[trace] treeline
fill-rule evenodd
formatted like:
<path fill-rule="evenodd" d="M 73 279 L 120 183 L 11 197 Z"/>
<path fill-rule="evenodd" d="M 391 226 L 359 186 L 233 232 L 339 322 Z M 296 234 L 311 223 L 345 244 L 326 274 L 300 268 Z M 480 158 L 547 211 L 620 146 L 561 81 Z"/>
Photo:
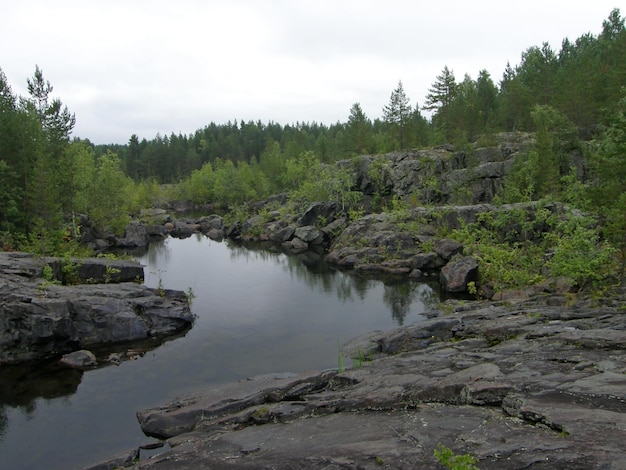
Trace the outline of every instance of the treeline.
<path fill-rule="evenodd" d="M 99 226 L 120 232 L 133 211 L 152 204 L 162 195 L 162 183 L 170 183 L 171 193 L 164 197 L 189 199 L 199 203 L 219 203 L 227 207 L 287 190 L 295 199 L 332 197 L 346 203 L 359 198 L 350 189 L 348 175 L 326 164 L 361 154 L 374 154 L 444 143 L 465 144 L 492 132 L 516 130 L 539 132 L 539 148 L 511 187 L 528 192 L 514 197 L 539 197 L 561 180 L 560 153 L 554 140 L 572 132 L 581 138 L 601 137 L 607 156 L 619 140 L 620 90 L 626 83 L 626 30 L 618 9 L 611 12 L 599 35 L 586 34 L 574 41 L 565 40 L 557 53 L 547 44 L 524 51 L 519 66 L 507 66 L 498 86 L 485 70 L 474 80 L 468 74 L 459 82 L 447 66 L 435 79 L 422 106 L 412 104 L 400 81 L 378 119 L 369 119 L 357 102 L 349 109 L 347 122 L 328 125 L 316 123 L 283 124 L 235 121 L 224 124 L 212 123 L 190 135 L 174 134 L 147 140 L 132 134 L 127 145 L 93 145 L 87 140 L 71 139 L 76 117 L 57 99 L 52 97 L 52 87 L 38 66 L 28 84 L 28 97 L 15 96 L 0 68 L 0 242 L 3 246 L 28 248 L 28 244 L 41 244 L 41 251 L 56 251 L 65 239 L 78 237 L 79 226 L 71 214 L 87 214 Z M 614 183 L 619 198 L 623 172 L 617 181 L 605 165 L 600 173 Z M 422 115 L 425 110 L 433 114 L 430 120 Z M 610 131 L 614 137 L 604 141 Z"/>
<path fill-rule="evenodd" d="M 626 35 L 620 11 L 616 8 L 603 23 L 600 35 L 585 34 L 574 41 L 565 38 L 557 52 L 548 43 L 531 47 L 522 53 L 520 63 L 515 66 L 507 64 L 498 85 L 486 70 L 481 70 L 475 80 L 466 73 L 460 81 L 446 65 L 435 79 L 422 106 L 412 105 L 400 81 L 391 94 L 389 103 L 382 109 L 382 116 L 372 120 L 365 115 L 359 103 L 355 103 L 348 112 L 347 122 L 328 125 L 307 122 L 284 125 L 272 122 L 235 121 L 224 124 L 213 123 L 191 134 L 158 135 L 150 141 L 132 134 L 127 145 L 105 145 L 96 147 L 99 155 L 111 150 L 121 157 L 126 173 L 136 181 L 154 178 L 160 183 L 174 183 L 189 176 L 191 172 L 219 159 L 251 165 L 262 164 L 266 153 L 274 151 L 277 143 L 284 158 L 294 157 L 305 151 L 313 151 L 322 162 L 331 162 L 360 154 L 373 154 L 450 142 L 456 144 L 475 141 L 482 134 L 503 131 L 536 131 L 532 113 L 535 105 L 547 105 L 565 115 L 576 127 L 582 138 L 589 139 L 600 129 L 605 117 L 615 111 L 620 97 L 620 90 L 626 83 Z M 432 112 L 432 120 L 427 120 L 422 114 L 423 110 Z"/>

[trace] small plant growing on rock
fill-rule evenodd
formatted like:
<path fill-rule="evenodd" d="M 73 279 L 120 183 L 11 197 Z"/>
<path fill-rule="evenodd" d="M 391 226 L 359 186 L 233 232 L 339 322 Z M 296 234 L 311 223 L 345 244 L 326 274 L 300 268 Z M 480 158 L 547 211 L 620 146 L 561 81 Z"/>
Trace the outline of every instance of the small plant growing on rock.
<path fill-rule="evenodd" d="M 439 443 L 434 451 L 434 455 L 438 462 L 450 470 L 480 470 L 474 464 L 478 462 L 478 459 L 470 454 L 464 454 L 460 455 L 456 454 L 450 449 Z"/>
<path fill-rule="evenodd" d="M 157 294 L 161 297 L 165 297 L 165 289 L 163 284 L 162 275 L 164 271 L 159 269 L 159 270 L 151 272 L 151 274 L 159 275 L 158 276 L 158 282 L 156 290 Z"/>
<path fill-rule="evenodd" d="M 196 296 L 191 287 L 189 287 L 185 292 L 185 294 L 187 301 L 190 307 L 192 304 L 193 300 Z"/>
<path fill-rule="evenodd" d="M 42 298 L 47 296 L 47 289 L 52 285 L 58 285 L 62 283 L 55 278 L 53 268 L 49 265 L 45 265 L 42 270 L 42 275 L 43 281 L 38 285 L 36 289 L 40 294 Z"/>
<path fill-rule="evenodd" d="M 346 368 L 345 369 L 344 351 L 338 339 L 338 373 L 342 373 L 345 372 Z"/>
<path fill-rule="evenodd" d="M 62 263 L 61 267 L 63 282 L 64 285 L 72 285 L 79 284 L 80 280 L 78 274 L 79 263 L 74 262 L 69 255 L 70 254 L 65 254 L 62 259 Z"/>

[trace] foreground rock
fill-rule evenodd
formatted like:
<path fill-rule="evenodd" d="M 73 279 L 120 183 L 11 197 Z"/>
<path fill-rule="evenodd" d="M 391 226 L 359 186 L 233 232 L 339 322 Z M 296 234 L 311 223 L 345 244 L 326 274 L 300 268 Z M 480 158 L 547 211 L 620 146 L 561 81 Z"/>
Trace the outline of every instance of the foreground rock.
<path fill-rule="evenodd" d="M 42 261 L 24 253 L 2 253 L 0 255 L 0 364 L 14 363 L 45 359 L 92 347 L 170 335 L 191 326 L 193 318 L 184 292 L 148 288 L 134 282 L 114 282 L 121 280 L 143 278 L 143 268 L 137 263 L 99 259 L 93 260 L 82 260 L 80 267 L 71 268 L 76 277 L 82 272 L 92 282 L 97 282 L 102 277 L 104 284 L 60 285 L 42 277 L 43 270 L 46 263 L 55 272 L 58 260 Z"/>
<path fill-rule="evenodd" d="M 513 305 L 487 303 L 449 304 L 446 313 L 433 311 L 430 320 L 390 332 L 375 334 L 351 342 L 346 348 L 355 359 L 355 367 L 344 372 L 330 371 L 291 375 L 269 375 L 211 388 L 204 395 L 181 399 L 164 406 L 137 413 L 144 433 L 165 439 L 172 449 L 131 465 L 137 469 L 252 468 L 442 468 L 432 455 L 439 442 L 459 454 L 470 453 L 478 458 L 480 469 L 564 468 L 571 469 L 624 469 L 623 458 L 626 453 L 626 320 L 623 310 L 626 292 L 621 291 L 602 305 L 582 300 L 570 306 L 559 306 L 559 297 L 543 297 Z"/>

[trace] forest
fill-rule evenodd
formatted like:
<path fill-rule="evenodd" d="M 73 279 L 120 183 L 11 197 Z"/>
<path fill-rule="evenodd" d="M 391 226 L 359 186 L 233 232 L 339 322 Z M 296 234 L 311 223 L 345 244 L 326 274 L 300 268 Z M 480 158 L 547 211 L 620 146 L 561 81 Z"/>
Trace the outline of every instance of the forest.
<path fill-rule="evenodd" d="M 548 196 L 575 204 L 579 209 L 593 213 L 604 228 L 602 237 L 624 255 L 626 245 L 626 32 L 619 8 L 611 11 L 598 34 L 588 33 L 574 40 L 564 39 L 558 51 L 547 43 L 524 50 L 518 65 L 506 64 L 498 82 L 484 69 L 475 79 L 466 74 L 460 79 L 446 65 L 434 79 L 423 104 L 413 105 L 400 80 L 379 116 L 371 120 L 356 102 L 347 112 L 347 121 L 328 124 L 309 122 L 283 124 L 236 120 L 223 124 L 210 123 L 190 134 L 157 135 L 150 140 L 132 134 L 126 145 L 93 145 L 89 140 L 71 137 L 77 117 L 57 98 L 52 97 L 53 88 L 37 65 L 27 84 L 28 96 L 14 95 L 0 67 L 0 242 L 4 250 L 17 249 L 47 253 L 64 253 L 80 235 L 79 214 L 87 214 L 95 224 L 119 234 L 138 210 L 178 199 L 233 209 L 247 201 L 262 199 L 277 193 L 289 193 L 292 197 L 313 200 L 317 197 L 341 198 L 343 204 L 352 202 L 349 180 L 323 194 L 315 194 L 331 163 L 365 154 L 377 154 L 447 144 L 462 148 L 501 131 L 529 131 L 537 134 L 534 150 L 527 155 L 527 164 L 512 177 L 501 202 L 537 200 Z M 583 173 L 574 175 L 561 165 L 563 153 L 579 147 L 588 162 Z"/>

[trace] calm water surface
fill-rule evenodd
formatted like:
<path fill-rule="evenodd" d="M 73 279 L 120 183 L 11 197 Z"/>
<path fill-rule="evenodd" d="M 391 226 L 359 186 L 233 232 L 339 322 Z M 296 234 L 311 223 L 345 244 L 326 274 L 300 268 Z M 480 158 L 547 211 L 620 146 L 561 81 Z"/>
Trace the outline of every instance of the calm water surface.
<path fill-rule="evenodd" d="M 148 351 L 139 359 L 82 373 L 49 365 L 32 368 L 20 367 L 0 369 L 0 469 L 73 469 L 94 463 L 114 453 L 154 441 L 143 435 L 135 417 L 135 411 L 161 404 L 212 384 L 236 380 L 262 373 L 337 368 L 339 345 L 356 336 L 378 329 L 386 329 L 422 320 L 421 314 L 439 300 L 438 294 L 426 284 L 362 278 L 328 269 L 318 258 L 307 255 L 297 257 L 265 251 L 256 251 L 213 241 L 199 235 L 184 240 L 170 239 L 152 245 L 148 253 L 138 259 L 145 265 L 146 284 L 194 292 L 192 311 L 198 316 L 194 326 L 184 336 L 159 344 L 147 344 Z"/>

